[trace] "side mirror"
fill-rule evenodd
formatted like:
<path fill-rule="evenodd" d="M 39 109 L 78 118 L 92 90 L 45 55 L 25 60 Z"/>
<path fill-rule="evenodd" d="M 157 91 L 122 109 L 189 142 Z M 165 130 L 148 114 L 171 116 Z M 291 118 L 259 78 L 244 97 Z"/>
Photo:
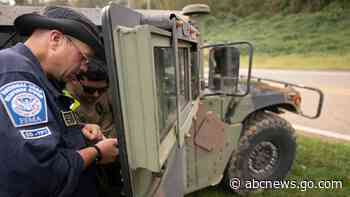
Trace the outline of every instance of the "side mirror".
<path fill-rule="evenodd" d="M 231 90 L 236 91 L 239 76 L 240 60 L 240 52 L 238 48 L 234 47 L 214 47 L 210 49 L 209 56 L 209 88 L 215 90 Z"/>
<path fill-rule="evenodd" d="M 219 44 L 214 44 L 202 46 L 201 49 L 209 49 L 209 64 L 208 83 L 208 87 L 211 92 L 206 94 L 207 96 L 214 95 L 218 95 L 222 94 L 230 96 L 245 96 L 249 94 L 250 90 L 250 84 L 252 64 L 253 54 L 253 45 L 248 42 L 233 42 L 235 43 Z M 246 81 L 244 82 L 239 79 L 244 77 L 240 77 L 240 67 L 241 57 L 248 57 L 248 70 L 247 77 L 245 77 Z"/>

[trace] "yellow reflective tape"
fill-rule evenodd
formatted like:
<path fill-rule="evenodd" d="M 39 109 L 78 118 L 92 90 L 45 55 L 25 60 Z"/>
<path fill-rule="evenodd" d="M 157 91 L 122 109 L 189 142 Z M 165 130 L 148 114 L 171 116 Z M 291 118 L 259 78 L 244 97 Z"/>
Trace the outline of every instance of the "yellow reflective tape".
<path fill-rule="evenodd" d="M 66 96 L 73 99 L 74 101 L 75 102 L 70 105 L 70 111 L 71 109 L 74 113 L 75 112 L 79 109 L 80 105 L 81 105 L 79 101 L 72 96 L 67 90 L 63 90 L 62 93 L 63 91 L 64 96 Z"/>

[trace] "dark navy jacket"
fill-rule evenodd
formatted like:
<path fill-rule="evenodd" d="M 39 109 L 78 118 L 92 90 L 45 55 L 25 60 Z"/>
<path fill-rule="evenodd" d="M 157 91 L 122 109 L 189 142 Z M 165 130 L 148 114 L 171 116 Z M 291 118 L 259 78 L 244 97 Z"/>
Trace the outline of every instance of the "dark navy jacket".
<path fill-rule="evenodd" d="M 69 108 L 59 89 L 51 82 L 46 77 L 38 61 L 28 48 L 24 45 L 20 43 L 13 47 L 0 51 L 0 96 L 1 100 L 0 109 L 1 113 L 0 118 L 0 197 L 64 197 L 68 196 L 85 197 L 92 197 L 97 196 L 96 188 L 95 165 L 90 166 L 87 170 L 83 170 L 83 161 L 77 150 L 85 147 L 84 137 L 81 132 L 80 128 L 70 128 L 65 126 L 61 113 L 61 111 L 67 111 Z"/>

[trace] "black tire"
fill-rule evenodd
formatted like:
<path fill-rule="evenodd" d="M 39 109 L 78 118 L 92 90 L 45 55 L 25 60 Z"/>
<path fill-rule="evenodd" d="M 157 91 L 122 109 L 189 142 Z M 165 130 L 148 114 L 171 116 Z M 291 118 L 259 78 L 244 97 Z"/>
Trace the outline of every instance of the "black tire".
<path fill-rule="evenodd" d="M 238 149 L 234 151 L 225 171 L 224 183 L 229 189 L 231 191 L 242 194 L 256 190 L 254 189 L 249 189 L 244 187 L 244 184 L 248 181 L 257 180 L 281 180 L 288 174 L 292 166 L 295 157 L 296 149 L 296 144 L 295 131 L 289 123 L 281 117 L 269 112 L 257 112 L 249 117 L 244 123 L 244 125 L 240 140 Z M 239 180 L 240 186 L 238 187 L 232 188 L 232 180 Z"/>

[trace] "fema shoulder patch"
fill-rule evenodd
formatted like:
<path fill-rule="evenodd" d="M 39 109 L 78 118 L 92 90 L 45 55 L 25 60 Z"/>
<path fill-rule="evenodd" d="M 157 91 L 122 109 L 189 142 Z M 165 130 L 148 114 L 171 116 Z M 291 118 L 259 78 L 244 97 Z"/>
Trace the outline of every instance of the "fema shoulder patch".
<path fill-rule="evenodd" d="M 45 137 L 51 135 L 51 132 L 49 128 L 47 127 L 42 127 L 44 128 L 40 128 L 31 130 L 20 130 L 20 132 L 23 138 L 26 139 L 37 139 Z"/>
<path fill-rule="evenodd" d="M 15 128 L 16 127 L 20 127 L 45 123 L 48 121 L 46 101 L 45 93 L 40 87 L 33 83 L 28 81 L 16 81 L 5 84 L 0 88 L 0 97 L 3 104 Z"/>

